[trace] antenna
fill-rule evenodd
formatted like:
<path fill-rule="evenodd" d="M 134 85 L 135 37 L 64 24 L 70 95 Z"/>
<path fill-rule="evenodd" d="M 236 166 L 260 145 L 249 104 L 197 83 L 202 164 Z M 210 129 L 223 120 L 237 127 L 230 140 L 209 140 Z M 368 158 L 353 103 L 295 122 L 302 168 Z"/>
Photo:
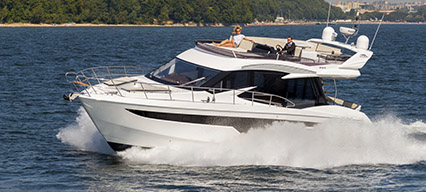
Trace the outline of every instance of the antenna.
<path fill-rule="evenodd" d="M 347 44 L 350 38 L 357 35 L 359 31 L 359 22 L 360 24 L 359 15 L 359 10 L 357 10 L 357 12 L 354 23 L 352 28 L 344 27 L 340 27 L 339 29 L 342 34 L 346 40 L 345 43 L 346 44 Z"/>
<path fill-rule="evenodd" d="M 355 20 L 353 25 L 353 29 L 354 29 L 356 30 L 354 35 L 353 36 L 357 35 L 359 31 L 360 21 L 360 15 L 359 17 L 360 12 L 358 8 L 355 18 Z"/>
<path fill-rule="evenodd" d="M 331 6 L 331 2 L 329 2 L 329 7 L 328 12 L 327 23 L 326 25 L 328 28 L 330 15 Z"/>
<path fill-rule="evenodd" d="M 371 44 L 369 49 L 370 51 L 373 45 L 378 32 L 380 27 L 385 15 L 385 12 L 382 16 L 382 17 L 379 23 L 378 28 L 377 28 L 374 36 Z"/>

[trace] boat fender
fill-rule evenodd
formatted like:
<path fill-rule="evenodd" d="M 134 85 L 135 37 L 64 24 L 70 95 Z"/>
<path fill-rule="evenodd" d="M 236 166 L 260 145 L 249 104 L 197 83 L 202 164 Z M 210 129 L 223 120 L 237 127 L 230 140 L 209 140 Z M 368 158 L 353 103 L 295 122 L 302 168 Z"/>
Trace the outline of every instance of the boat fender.
<path fill-rule="evenodd" d="M 74 84 L 76 84 L 84 86 L 89 86 L 89 85 L 80 81 L 73 81 Z"/>

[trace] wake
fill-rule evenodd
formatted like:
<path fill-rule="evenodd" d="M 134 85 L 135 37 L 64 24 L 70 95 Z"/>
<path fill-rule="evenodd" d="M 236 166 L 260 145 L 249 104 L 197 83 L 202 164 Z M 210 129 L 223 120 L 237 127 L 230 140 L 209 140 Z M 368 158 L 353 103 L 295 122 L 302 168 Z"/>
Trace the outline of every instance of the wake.
<path fill-rule="evenodd" d="M 190 166 L 223 166 L 246 165 L 277 165 L 297 167 L 322 168 L 358 164 L 409 164 L 426 160 L 426 124 L 421 121 L 417 121 L 413 123 L 404 123 L 400 118 L 390 115 L 373 120 L 373 124 L 367 124 L 345 120 L 336 120 L 307 129 L 301 124 L 276 122 L 265 128 L 252 129 L 248 133 L 216 143 L 183 145 L 172 145 L 146 150 L 134 147 L 122 152 L 116 153 L 125 161 L 131 163 L 166 164 Z M 93 124 L 85 111 L 81 108 L 75 124 L 62 128 L 57 135 L 62 142 L 73 146 L 78 149 L 110 154 L 113 153 Z"/>
<path fill-rule="evenodd" d="M 103 137 L 98 131 L 83 107 L 79 107 L 78 114 L 79 114 L 74 123 L 64 128 L 61 128 L 56 136 L 60 140 L 64 143 L 72 146 L 79 150 L 97 152 L 107 154 L 113 154 L 115 153 L 109 146 L 106 141 Z"/>

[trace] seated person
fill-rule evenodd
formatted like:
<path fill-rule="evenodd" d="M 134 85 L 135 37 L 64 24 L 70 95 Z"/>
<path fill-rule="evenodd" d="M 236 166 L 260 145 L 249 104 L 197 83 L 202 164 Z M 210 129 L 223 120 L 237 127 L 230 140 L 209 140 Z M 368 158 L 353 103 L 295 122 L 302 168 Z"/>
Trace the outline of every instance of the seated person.
<path fill-rule="evenodd" d="M 291 55 L 289 56 L 294 56 L 295 52 L 295 48 L 296 48 L 295 44 L 292 40 L 292 38 L 290 35 L 287 40 L 287 42 L 282 52 L 280 53 L 282 54 Z"/>
<path fill-rule="evenodd" d="M 243 39 L 248 40 L 254 43 L 254 41 L 247 38 L 242 34 L 241 33 L 242 28 L 240 26 L 236 26 L 233 31 L 234 34 L 231 40 L 227 39 L 223 40 L 222 42 L 218 44 L 219 43 L 212 42 L 213 45 L 218 46 L 227 47 L 231 47 L 236 48 L 240 44 Z"/>

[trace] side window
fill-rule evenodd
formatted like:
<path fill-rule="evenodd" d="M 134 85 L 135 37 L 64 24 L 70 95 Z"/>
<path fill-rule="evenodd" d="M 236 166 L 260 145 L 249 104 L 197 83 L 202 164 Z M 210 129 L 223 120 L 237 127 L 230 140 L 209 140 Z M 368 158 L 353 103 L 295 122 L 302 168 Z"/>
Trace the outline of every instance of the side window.
<path fill-rule="evenodd" d="M 249 76 L 248 72 L 244 71 L 240 71 L 238 72 L 233 72 L 231 73 L 222 80 L 220 81 L 212 87 L 220 88 L 235 89 L 243 88 L 248 86 L 248 76 Z"/>
<path fill-rule="evenodd" d="M 296 106 L 302 107 L 307 106 L 314 106 L 315 104 L 315 96 L 313 90 L 314 88 L 312 84 L 312 80 L 309 78 L 303 78 L 299 79 L 291 79 L 287 80 L 287 87 L 285 95 L 286 97 L 296 103 Z"/>
<path fill-rule="evenodd" d="M 237 89 L 245 87 L 249 86 L 248 85 L 248 72 L 247 72 L 241 71 L 243 72 L 238 72 L 234 73 L 233 81 L 231 87 L 233 89 Z"/>
<path fill-rule="evenodd" d="M 256 91 L 261 92 L 274 94 L 282 96 L 284 82 L 281 78 L 287 74 L 279 72 L 261 71 L 256 71 L 254 72 L 253 73 L 253 83 L 252 85 L 256 86 Z"/>
<path fill-rule="evenodd" d="M 297 88 L 296 90 L 297 81 L 294 79 L 289 79 L 291 80 L 287 80 L 287 88 L 284 96 L 287 98 L 291 99 L 296 98 L 296 92 Z"/>
<path fill-rule="evenodd" d="M 313 100 L 314 98 L 312 84 L 310 79 L 295 79 L 295 88 L 294 88 L 296 96 L 293 98 L 304 100 Z"/>
<path fill-rule="evenodd" d="M 265 82 L 263 81 L 265 81 L 264 76 L 261 72 L 254 72 L 254 76 L 253 85 L 258 87 L 257 88 L 257 89 L 263 87 L 264 87 Z"/>
<path fill-rule="evenodd" d="M 304 95 L 303 99 L 315 100 L 314 96 L 312 83 L 311 79 L 305 79 L 305 87 L 304 92 L 303 96 Z"/>
<path fill-rule="evenodd" d="M 280 96 L 288 99 L 295 103 L 297 108 L 301 108 L 309 106 L 314 106 L 317 104 L 326 104 L 319 78 L 308 78 L 286 79 L 281 78 L 287 74 L 284 73 L 265 71 L 238 71 L 236 72 L 232 72 L 216 83 L 213 87 L 217 88 L 236 89 L 252 86 L 257 86 L 252 91 L 267 93 Z M 257 102 L 267 101 L 267 104 L 271 100 L 270 96 L 258 94 L 254 96 Z M 239 95 L 239 97 L 251 99 L 252 97 L 251 93 L 247 92 Z M 286 104 L 283 99 L 279 99 L 279 97 L 275 97 L 271 99 L 274 102 L 282 102 L 284 107 Z"/>

